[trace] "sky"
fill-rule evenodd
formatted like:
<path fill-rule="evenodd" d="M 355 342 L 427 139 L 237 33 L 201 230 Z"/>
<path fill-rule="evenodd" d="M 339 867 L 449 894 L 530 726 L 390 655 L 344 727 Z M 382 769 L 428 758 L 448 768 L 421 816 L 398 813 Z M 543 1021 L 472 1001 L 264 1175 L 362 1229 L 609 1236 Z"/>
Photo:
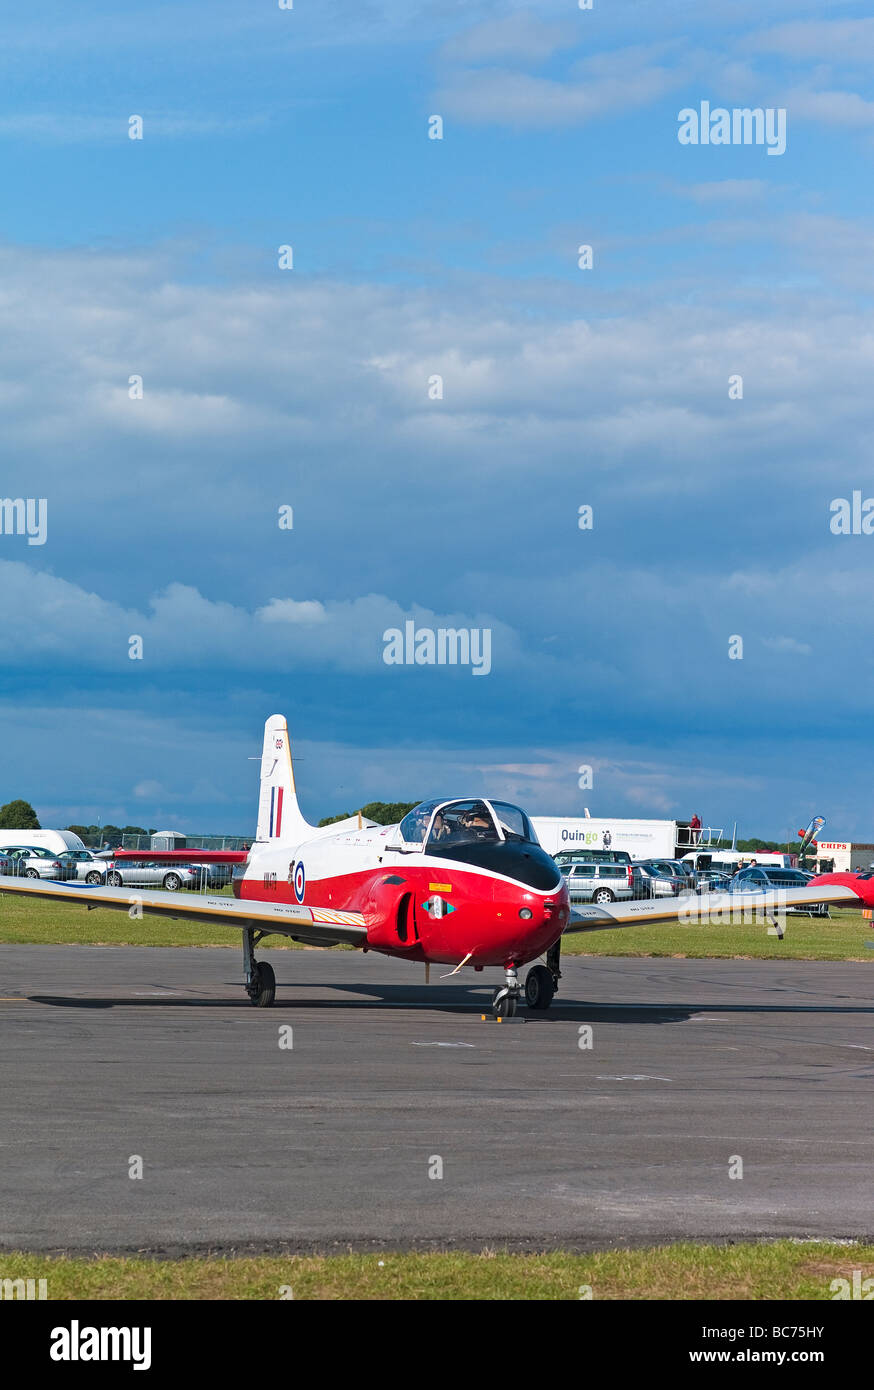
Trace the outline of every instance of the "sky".
<path fill-rule="evenodd" d="M 872 214 L 874 20 L 863 2 L 746 0 L 715 8 L 691 2 L 455 0 L 176 0 L 171 4 L 49 1 L 5 18 L 0 61 L 0 495 L 45 502 L 45 534 L 0 533 L 1 800 L 30 799 L 45 826 L 94 821 L 252 834 L 263 721 L 276 710 L 290 720 L 302 808 L 311 821 L 374 801 L 489 792 L 541 814 L 677 817 L 783 839 L 821 813 L 833 838 L 874 841 L 874 809 L 866 771 L 871 729 L 874 535 L 835 533 L 836 500 L 873 497 L 874 368 Z M 679 143 L 679 112 L 702 106 L 786 111 L 787 147 Z M 386 664 L 386 632 L 415 628 L 490 631 L 491 667 Z"/>

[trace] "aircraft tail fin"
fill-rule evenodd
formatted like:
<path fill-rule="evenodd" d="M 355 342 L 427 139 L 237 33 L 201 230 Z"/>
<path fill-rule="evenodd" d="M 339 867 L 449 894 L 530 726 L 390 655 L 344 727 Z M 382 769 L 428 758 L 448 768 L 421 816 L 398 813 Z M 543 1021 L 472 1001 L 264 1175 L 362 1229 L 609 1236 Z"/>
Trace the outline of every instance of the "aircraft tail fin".
<path fill-rule="evenodd" d="M 260 791 L 256 841 L 262 843 L 293 846 L 311 837 L 315 829 L 304 818 L 299 808 L 294 778 L 289 735 L 285 715 L 272 715 L 266 720 L 262 753 Z"/>

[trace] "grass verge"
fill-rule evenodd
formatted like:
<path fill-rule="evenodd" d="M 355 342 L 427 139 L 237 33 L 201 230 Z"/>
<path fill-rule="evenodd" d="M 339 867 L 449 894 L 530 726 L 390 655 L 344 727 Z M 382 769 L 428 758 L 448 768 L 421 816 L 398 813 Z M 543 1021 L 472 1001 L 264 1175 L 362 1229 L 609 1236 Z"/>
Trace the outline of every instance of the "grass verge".
<path fill-rule="evenodd" d="M 787 914 L 784 940 L 768 935 L 764 925 L 736 924 L 703 925 L 689 922 L 643 926 L 565 936 L 562 946 L 563 955 L 651 956 L 656 957 L 846 960 L 874 961 L 874 950 L 866 949 L 865 942 L 874 939 L 874 924 L 863 919 L 860 910 L 832 907 L 830 918 L 812 918 Z"/>
<path fill-rule="evenodd" d="M 305 1257 L 196 1257 L 170 1260 L 109 1257 L 82 1258 L 54 1257 L 17 1252 L 0 1254 L 0 1279 L 46 1279 L 49 1300 L 147 1299 L 152 1300 L 294 1299 L 299 1300 L 577 1300 L 584 1296 L 607 1300 L 834 1299 L 833 1279 L 851 1280 L 856 1269 L 864 1280 L 874 1274 L 874 1246 L 782 1242 L 720 1246 L 688 1244 L 578 1255 L 564 1253 L 516 1254 L 501 1251 L 357 1254 Z"/>

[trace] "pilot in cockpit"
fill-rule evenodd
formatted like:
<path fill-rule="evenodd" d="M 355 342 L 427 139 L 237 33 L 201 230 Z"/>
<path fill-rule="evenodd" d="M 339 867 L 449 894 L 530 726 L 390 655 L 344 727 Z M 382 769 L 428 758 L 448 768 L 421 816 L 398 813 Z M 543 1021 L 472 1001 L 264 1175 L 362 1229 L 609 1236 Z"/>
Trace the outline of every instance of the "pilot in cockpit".
<path fill-rule="evenodd" d="M 485 807 L 478 803 L 462 815 L 460 823 L 463 830 L 473 834 L 475 838 L 489 838 L 494 836 L 494 828 Z"/>

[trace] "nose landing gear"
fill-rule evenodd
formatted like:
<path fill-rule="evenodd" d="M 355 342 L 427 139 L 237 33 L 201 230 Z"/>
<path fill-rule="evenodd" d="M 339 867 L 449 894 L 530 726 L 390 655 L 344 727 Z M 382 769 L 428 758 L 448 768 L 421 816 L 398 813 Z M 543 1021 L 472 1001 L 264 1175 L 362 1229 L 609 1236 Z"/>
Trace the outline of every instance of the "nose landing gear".
<path fill-rule="evenodd" d="M 512 962 L 505 966 L 505 984 L 495 992 L 492 1002 L 492 1011 L 497 1018 L 512 1017 L 516 1014 L 518 1000 L 521 992 L 515 964 Z"/>

